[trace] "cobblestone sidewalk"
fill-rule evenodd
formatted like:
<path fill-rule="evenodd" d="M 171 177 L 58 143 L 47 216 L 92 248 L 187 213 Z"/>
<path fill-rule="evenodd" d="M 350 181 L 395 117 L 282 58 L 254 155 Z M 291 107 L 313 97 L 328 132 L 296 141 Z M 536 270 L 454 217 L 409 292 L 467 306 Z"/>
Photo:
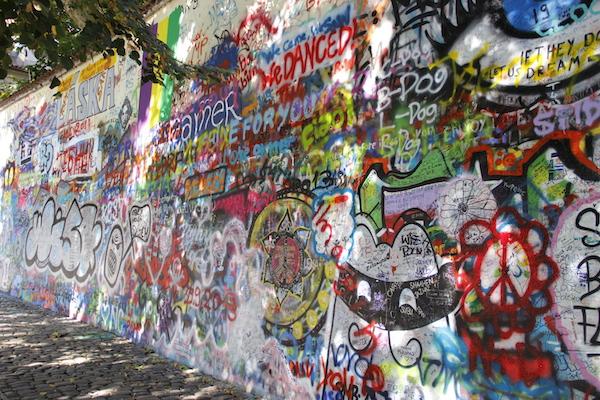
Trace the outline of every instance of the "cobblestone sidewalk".
<path fill-rule="evenodd" d="M 153 399 L 256 399 L 234 387 L 162 358 L 150 350 L 132 344 L 128 341 L 112 334 L 21 302 L 12 298 L 0 295 L 0 400 L 13 399 L 90 399 L 94 398 Z"/>

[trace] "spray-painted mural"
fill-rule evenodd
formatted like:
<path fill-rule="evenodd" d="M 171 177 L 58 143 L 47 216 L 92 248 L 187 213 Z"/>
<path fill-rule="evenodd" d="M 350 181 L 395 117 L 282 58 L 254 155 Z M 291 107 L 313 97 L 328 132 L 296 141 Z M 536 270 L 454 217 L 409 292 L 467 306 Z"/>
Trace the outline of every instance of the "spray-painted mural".
<path fill-rule="evenodd" d="M 34 92 L 0 110 L 3 146 L 0 290 L 153 346 L 162 354 L 271 398 L 322 399 L 591 399 L 600 397 L 600 73 L 600 5 L 594 0 L 359 0 L 190 0 L 170 4 L 153 17 L 154 31 L 182 60 L 225 68 L 232 73 L 214 86 L 198 80 L 180 83 L 167 79 L 164 86 L 142 83 L 140 67 L 126 58 L 99 58 L 62 77 L 57 97 L 48 88 Z"/>

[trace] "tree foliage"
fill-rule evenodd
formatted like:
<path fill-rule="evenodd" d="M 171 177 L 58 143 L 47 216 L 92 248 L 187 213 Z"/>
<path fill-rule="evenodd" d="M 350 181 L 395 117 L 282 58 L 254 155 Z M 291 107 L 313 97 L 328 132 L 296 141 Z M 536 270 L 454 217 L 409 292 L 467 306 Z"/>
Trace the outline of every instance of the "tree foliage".
<path fill-rule="evenodd" d="M 18 80 L 12 81 L 13 80 L 5 82 L 0 82 L 0 101 L 1 101 L 7 98 L 12 94 L 20 89 L 25 86 L 29 82 L 26 80 Z"/>
<path fill-rule="evenodd" d="M 219 80 L 226 71 L 211 67 L 193 66 L 178 61 L 169 47 L 154 35 L 145 19 L 143 10 L 148 6 L 149 1 L 123 0 L 2 0 L 0 4 L 0 16 L 6 23 L 0 25 L 0 78 L 4 78 L 12 62 L 7 52 L 21 46 L 33 50 L 39 61 L 36 67 L 47 66 L 52 69 L 62 67 L 68 70 L 74 67 L 75 63 L 84 61 L 94 54 L 112 55 L 116 53 L 122 56 L 127 55 L 141 64 L 141 54 L 146 53 L 146 61 L 143 65 L 142 79 L 161 84 L 166 73 L 175 79 L 195 77 L 209 81 Z M 51 87 L 59 84 L 58 78 L 54 78 Z"/>

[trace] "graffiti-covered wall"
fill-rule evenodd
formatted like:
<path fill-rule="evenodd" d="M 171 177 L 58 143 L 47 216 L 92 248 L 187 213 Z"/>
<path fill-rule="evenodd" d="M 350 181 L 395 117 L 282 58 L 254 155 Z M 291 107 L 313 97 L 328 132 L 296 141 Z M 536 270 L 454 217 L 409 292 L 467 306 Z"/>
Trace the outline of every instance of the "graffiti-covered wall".
<path fill-rule="evenodd" d="M 139 65 L 122 57 L 96 58 L 63 76 L 57 92 L 44 87 L 0 109 L 2 192 L 0 251 L 0 290 L 104 328 L 154 348 L 162 354 L 271 398 L 320 399 L 591 399 L 600 396 L 600 70 L 600 5 L 594 0 L 210 0 L 186 0 L 167 5 L 151 18 L 153 32 L 184 61 L 231 70 L 217 85 L 200 81 L 143 83 Z"/>

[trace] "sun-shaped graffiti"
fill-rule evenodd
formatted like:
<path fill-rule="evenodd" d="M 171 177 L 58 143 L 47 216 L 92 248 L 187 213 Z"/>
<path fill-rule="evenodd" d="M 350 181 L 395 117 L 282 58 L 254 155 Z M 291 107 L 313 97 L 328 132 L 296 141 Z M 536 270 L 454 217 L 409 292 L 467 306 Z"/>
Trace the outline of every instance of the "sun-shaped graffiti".
<path fill-rule="evenodd" d="M 440 199 L 437 210 L 440 224 L 447 232 L 456 237 L 461 227 L 468 221 L 476 219 L 489 220 L 493 215 L 497 208 L 496 202 L 491 192 L 484 182 L 476 177 L 463 177 L 448 183 L 444 193 Z"/>
<path fill-rule="evenodd" d="M 306 251 L 311 231 L 305 227 L 293 225 L 290 209 L 288 208 L 279 222 L 275 231 L 270 233 L 262 239 L 263 249 L 267 255 L 266 266 L 262 276 L 264 282 L 273 284 L 276 288 L 276 296 L 280 303 L 291 293 L 298 296 L 302 295 L 304 278 L 312 271 L 312 262 Z"/>

